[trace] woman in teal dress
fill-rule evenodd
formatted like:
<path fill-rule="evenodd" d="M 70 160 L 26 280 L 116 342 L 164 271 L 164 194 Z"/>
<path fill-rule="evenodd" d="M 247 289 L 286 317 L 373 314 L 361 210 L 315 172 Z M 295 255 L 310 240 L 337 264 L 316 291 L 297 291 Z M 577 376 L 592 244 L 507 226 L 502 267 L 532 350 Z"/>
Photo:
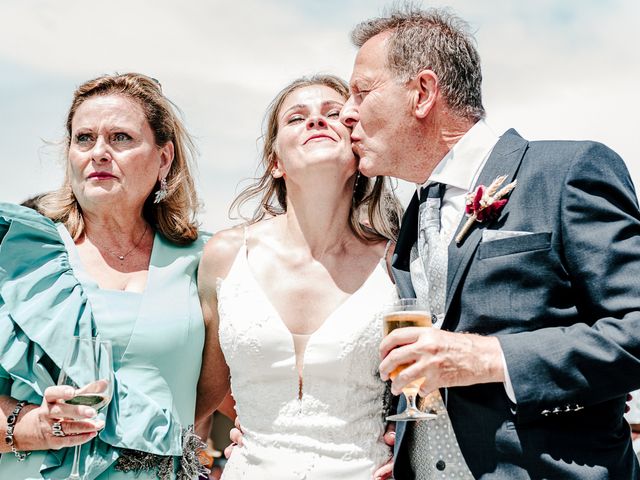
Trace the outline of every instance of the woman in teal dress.
<path fill-rule="evenodd" d="M 195 283 L 196 270 L 206 236 L 198 233 L 195 216 L 198 203 L 189 166 L 193 151 L 190 138 L 156 80 L 137 74 L 98 77 L 77 88 L 67 119 L 67 158 L 64 186 L 40 199 L 38 210 L 45 214 L 11 204 L 0 204 L 0 436 L 0 479 L 67 479 L 72 465 L 74 445 L 81 445 L 81 473 L 88 479 L 196 479 L 201 468 L 196 456 L 200 443 L 192 432 L 196 390 L 204 340 L 204 326 Z M 113 345 L 114 395 L 109 407 L 96 418 L 90 407 L 63 404 L 73 393 L 55 383 L 72 335 L 95 336 L 111 340 Z"/>

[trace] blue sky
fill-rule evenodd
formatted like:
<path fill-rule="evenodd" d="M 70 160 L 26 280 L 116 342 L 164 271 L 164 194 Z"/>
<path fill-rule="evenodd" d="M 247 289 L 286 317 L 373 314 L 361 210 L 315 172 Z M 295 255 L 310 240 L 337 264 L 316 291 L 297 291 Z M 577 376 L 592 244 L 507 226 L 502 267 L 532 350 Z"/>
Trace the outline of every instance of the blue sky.
<path fill-rule="evenodd" d="M 64 119 L 74 86 L 103 73 L 139 71 L 160 79 L 166 95 L 179 105 L 200 149 L 198 183 L 205 208 L 201 218 L 205 227 L 213 231 L 232 224 L 226 213 L 239 181 L 254 174 L 258 159 L 258 140 L 264 110 L 279 88 L 297 76 L 318 71 L 331 72 L 348 78 L 355 53 L 348 36 L 350 28 L 361 19 L 376 15 L 391 2 L 376 0 L 329 0 L 321 1 L 268 0 L 220 1 L 203 0 L 173 1 L 111 0 L 103 3 L 90 0 L 1 0 L 0 13 L 4 25 L 0 32 L 0 161 L 0 200 L 19 201 L 40 191 L 55 188 L 60 180 L 60 150 L 54 143 L 63 136 Z M 636 38 L 640 16 L 640 1 L 542 0 L 535 2 L 500 0 L 459 0 L 447 2 L 428 2 L 428 6 L 449 5 L 469 22 L 476 35 L 484 69 L 484 101 L 490 124 L 500 131 L 513 126 L 530 139 L 554 138 L 595 139 L 610 146 L 624 157 L 636 185 L 640 185 L 640 146 L 635 138 L 638 130 L 640 60 Z M 411 187 L 401 185 L 401 194 L 406 197 Z"/>

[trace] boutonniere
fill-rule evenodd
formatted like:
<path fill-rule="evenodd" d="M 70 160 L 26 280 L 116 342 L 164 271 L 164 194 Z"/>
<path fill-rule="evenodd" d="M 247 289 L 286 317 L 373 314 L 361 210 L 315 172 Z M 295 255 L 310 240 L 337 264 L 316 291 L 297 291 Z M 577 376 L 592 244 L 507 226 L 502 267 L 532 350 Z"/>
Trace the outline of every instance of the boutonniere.
<path fill-rule="evenodd" d="M 475 222 L 480 223 L 497 218 L 503 208 L 509 199 L 504 198 L 516 187 L 517 180 L 514 181 L 499 189 L 506 179 L 506 176 L 499 176 L 487 187 L 480 185 L 473 191 L 466 195 L 466 213 L 469 217 L 455 239 L 456 244 L 460 244 Z"/>

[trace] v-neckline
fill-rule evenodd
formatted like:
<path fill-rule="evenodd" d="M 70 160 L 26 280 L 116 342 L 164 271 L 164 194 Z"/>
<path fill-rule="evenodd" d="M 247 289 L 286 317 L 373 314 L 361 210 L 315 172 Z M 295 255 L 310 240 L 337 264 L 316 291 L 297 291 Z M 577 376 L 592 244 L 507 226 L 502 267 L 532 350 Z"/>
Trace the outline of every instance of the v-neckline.
<path fill-rule="evenodd" d="M 354 297 L 359 296 L 360 293 L 368 284 L 377 272 L 380 267 L 381 260 L 378 261 L 373 269 L 362 284 L 358 288 L 327 315 L 319 326 L 312 332 L 308 334 L 294 334 L 284 321 L 281 315 L 260 284 L 251 269 L 248 260 L 248 250 L 244 244 L 238 253 L 242 261 L 247 272 L 248 276 L 265 303 L 271 311 L 273 315 L 279 321 L 277 322 L 293 339 L 293 335 L 305 335 L 309 337 L 308 345 L 313 337 L 330 323 L 337 313 L 341 311 Z"/>
<path fill-rule="evenodd" d="M 143 290 L 139 292 L 106 288 L 102 288 L 92 276 L 90 276 L 83 263 L 76 245 L 67 229 L 63 224 L 58 224 L 58 230 L 63 240 L 66 245 L 70 264 L 76 276 L 83 284 L 92 286 L 96 291 L 104 292 L 144 296 L 148 289 L 152 274 L 155 256 L 158 249 L 159 239 L 159 234 L 155 231 L 147 272 L 147 276 Z"/>

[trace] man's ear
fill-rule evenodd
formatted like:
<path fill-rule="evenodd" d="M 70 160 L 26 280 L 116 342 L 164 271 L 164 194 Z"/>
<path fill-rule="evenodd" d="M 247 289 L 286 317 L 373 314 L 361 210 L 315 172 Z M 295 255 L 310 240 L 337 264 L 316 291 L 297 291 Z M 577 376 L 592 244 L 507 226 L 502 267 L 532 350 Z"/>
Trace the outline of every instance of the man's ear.
<path fill-rule="evenodd" d="M 414 80 L 414 86 L 416 94 L 416 100 L 414 108 L 414 112 L 417 118 L 423 119 L 429 114 L 435 103 L 438 91 L 438 76 L 431 70 L 421 70 L 416 76 Z"/>

